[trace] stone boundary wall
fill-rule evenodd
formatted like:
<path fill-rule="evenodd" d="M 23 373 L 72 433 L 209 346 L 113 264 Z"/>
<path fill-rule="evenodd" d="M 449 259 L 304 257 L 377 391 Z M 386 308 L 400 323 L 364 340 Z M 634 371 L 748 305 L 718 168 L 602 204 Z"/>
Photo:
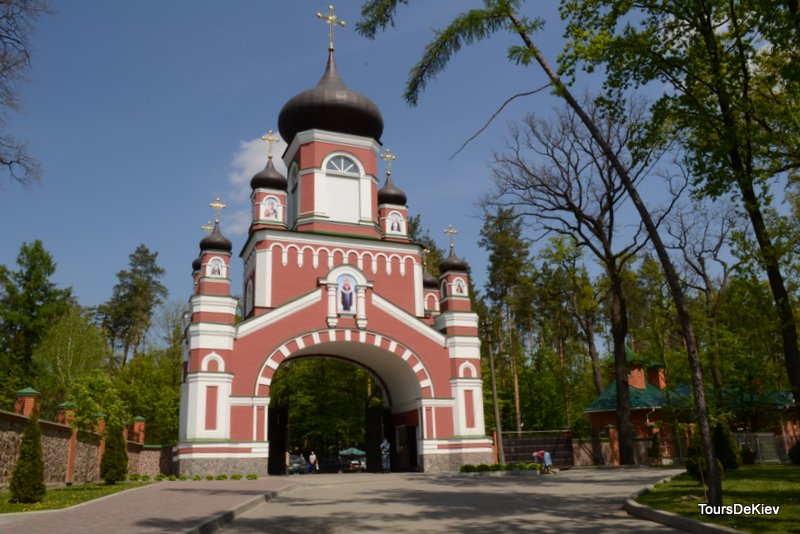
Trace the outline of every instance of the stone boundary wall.
<path fill-rule="evenodd" d="M 587 439 L 579 438 L 574 438 L 572 442 L 574 466 L 615 465 L 619 465 L 619 460 L 615 456 L 615 445 L 610 438 L 591 438 Z M 650 465 L 649 450 L 651 442 L 651 438 L 634 438 L 634 459 L 636 465 Z"/>
<path fill-rule="evenodd" d="M 77 483 L 90 482 L 99 480 L 100 450 L 102 435 L 93 432 L 75 431 L 69 426 L 40 419 L 45 484 L 63 484 L 68 482 L 68 468 L 70 444 L 74 431 L 75 441 L 73 463 L 72 482 Z M 25 416 L 0 410 L 0 489 L 9 486 L 18 455 L 23 433 L 29 419 Z M 129 473 L 145 474 L 154 477 L 160 473 L 171 474 L 171 447 L 149 447 L 128 440 L 127 447 L 129 458 Z"/>
<path fill-rule="evenodd" d="M 559 430 L 555 431 L 504 432 L 502 436 L 505 460 L 506 463 L 533 463 L 533 453 L 542 449 L 550 452 L 554 466 L 559 467 L 568 467 L 574 465 L 574 449 L 572 443 L 572 436 L 570 430 Z"/>

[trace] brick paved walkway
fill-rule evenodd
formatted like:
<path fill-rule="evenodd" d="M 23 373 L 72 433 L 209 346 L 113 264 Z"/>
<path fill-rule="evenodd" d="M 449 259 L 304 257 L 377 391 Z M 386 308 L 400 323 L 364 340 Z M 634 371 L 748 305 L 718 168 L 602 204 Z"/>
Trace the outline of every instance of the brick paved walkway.
<path fill-rule="evenodd" d="M 267 477 L 254 481 L 163 481 L 155 484 L 116 494 L 64 510 L 26 514 L 0 515 L 0 533 L 50 534 L 61 533 L 99 534 L 130 533 L 174 533 L 190 531 L 215 516 L 225 513 L 266 494 L 284 489 L 291 485 L 299 477 Z"/>

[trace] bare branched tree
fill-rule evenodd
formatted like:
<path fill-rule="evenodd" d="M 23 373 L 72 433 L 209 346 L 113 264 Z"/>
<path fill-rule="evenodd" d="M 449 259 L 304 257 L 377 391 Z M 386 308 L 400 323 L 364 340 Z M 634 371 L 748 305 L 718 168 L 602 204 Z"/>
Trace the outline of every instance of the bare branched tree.
<path fill-rule="evenodd" d="M 628 198 L 624 185 L 602 149 L 585 129 L 576 113 L 567 106 L 556 111 L 555 120 L 541 120 L 534 115 L 527 116 L 523 129 L 512 125 L 506 152 L 495 155 L 494 173 L 496 188 L 494 202 L 513 206 L 518 213 L 527 218 L 538 232 L 568 235 L 579 246 L 589 250 L 601 263 L 609 282 L 608 309 L 613 343 L 617 397 L 617 414 L 620 442 L 620 461 L 624 464 L 634 464 L 633 429 L 631 424 L 626 341 L 628 326 L 628 312 L 623 280 L 626 266 L 645 245 L 649 239 L 641 223 L 628 227 L 622 221 L 623 207 Z M 597 126 L 636 185 L 645 176 L 652 175 L 662 153 L 633 154 L 628 148 L 635 144 L 636 127 L 644 118 L 645 106 L 643 101 L 630 101 L 628 108 L 628 122 L 613 121 L 602 115 L 592 98 L 586 96 L 582 105 Z"/>
<path fill-rule="evenodd" d="M 719 201 L 712 206 L 681 207 L 667 222 L 666 228 L 673 241 L 669 247 L 680 252 L 685 269 L 684 284 L 702 296 L 711 337 L 708 349 L 711 362 L 711 371 L 716 394 L 720 399 L 723 387 L 721 358 L 717 327 L 717 318 L 731 274 L 738 264 L 730 255 L 730 243 L 731 233 L 736 230 L 740 219 L 732 203 Z"/>
<path fill-rule="evenodd" d="M 40 15 L 50 12 L 45 0 L 2 0 L 0 4 L 0 166 L 7 175 L 8 181 L 26 187 L 40 180 L 42 172 L 38 162 L 29 154 L 27 145 L 5 131 L 9 113 L 20 109 L 18 90 L 19 83 L 24 80 L 24 73 L 30 64 L 31 56 L 30 37 L 34 30 L 33 23 Z"/>

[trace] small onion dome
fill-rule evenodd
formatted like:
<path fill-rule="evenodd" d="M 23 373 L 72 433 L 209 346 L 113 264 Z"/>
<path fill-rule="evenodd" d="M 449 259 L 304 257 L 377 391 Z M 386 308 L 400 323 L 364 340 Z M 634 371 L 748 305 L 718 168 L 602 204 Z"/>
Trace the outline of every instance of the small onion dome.
<path fill-rule="evenodd" d="M 287 179 L 275 167 L 272 161 L 272 157 L 270 157 L 264 169 L 255 175 L 253 177 L 250 182 L 251 189 L 264 188 L 279 189 L 277 190 L 286 191 L 288 186 Z"/>
<path fill-rule="evenodd" d="M 219 223 L 216 222 L 213 231 L 207 236 L 200 241 L 200 251 L 218 250 L 228 252 L 232 252 L 232 242 L 223 236 L 219 229 Z"/>
<path fill-rule="evenodd" d="M 387 204 L 406 205 L 407 199 L 406 194 L 395 185 L 392 180 L 389 174 L 384 185 L 378 192 L 378 204 Z"/>
<path fill-rule="evenodd" d="M 433 275 L 429 273 L 427 269 L 423 269 L 423 287 L 430 289 L 438 289 L 439 285 L 438 281 Z"/>
<path fill-rule="evenodd" d="M 318 129 L 367 137 L 378 140 L 383 132 L 383 120 L 380 110 L 371 100 L 362 94 L 348 88 L 341 79 L 336 68 L 332 51 L 330 51 L 326 70 L 317 85 L 313 88 L 297 94 L 284 105 L 279 114 L 278 127 L 281 137 L 290 143 L 298 132 L 314 129 Z"/>
<path fill-rule="evenodd" d="M 202 260 L 200 256 L 199 256 L 192 261 L 192 272 L 196 272 L 200 270 L 202 266 Z"/>
<path fill-rule="evenodd" d="M 443 273 L 450 271 L 468 271 L 468 266 L 467 262 L 457 256 L 454 251 L 454 247 L 451 246 L 449 256 L 442 261 L 439 266 L 440 272 Z"/>

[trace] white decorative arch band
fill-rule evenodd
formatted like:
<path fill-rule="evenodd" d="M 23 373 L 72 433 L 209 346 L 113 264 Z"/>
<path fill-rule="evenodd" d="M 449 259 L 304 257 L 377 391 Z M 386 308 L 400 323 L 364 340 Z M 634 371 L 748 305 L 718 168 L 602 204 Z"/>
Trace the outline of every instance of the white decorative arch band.
<path fill-rule="evenodd" d="M 422 398 L 434 398 L 433 382 L 429 373 L 423 362 L 409 349 L 404 345 L 383 335 L 370 331 L 346 329 L 327 329 L 301 335 L 285 342 L 273 351 L 266 359 L 259 372 L 255 387 L 254 396 L 267 396 L 274 373 L 283 362 L 296 352 L 315 345 L 336 342 L 352 342 L 373 345 L 403 359 L 415 376 L 419 384 Z"/>
<path fill-rule="evenodd" d="M 458 373 L 458 378 L 477 378 L 478 376 L 476 367 L 472 363 L 468 362 L 464 362 L 459 366 Z"/>
<path fill-rule="evenodd" d="M 303 268 L 307 252 L 310 252 L 312 268 L 319 268 L 320 258 L 324 252 L 328 270 L 332 269 L 336 263 L 353 264 L 361 270 L 366 272 L 365 263 L 374 275 L 378 270 L 378 260 L 383 258 L 386 274 L 391 276 L 395 264 L 401 276 L 406 276 L 408 261 L 413 266 L 417 264 L 414 256 L 407 254 L 390 253 L 366 251 L 346 250 L 338 247 L 332 248 L 321 246 L 274 243 L 267 249 L 271 254 L 276 247 L 281 253 L 281 264 L 285 267 L 289 262 L 289 251 L 294 251 L 296 256 L 296 264 L 298 268 Z M 337 255 L 340 259 L 338 263 L 336 259 Z"/>
<path fill-rule="evenodd" d="M 216 363 L 217 367 L 214 371 L 221 372 L 225 372 L 225 363 L 222 357 L 215 352 L 212 352 L 204 357 L 201 362 L 201 371 L 209 371 L 209 365 L 212 361 Z"/>

